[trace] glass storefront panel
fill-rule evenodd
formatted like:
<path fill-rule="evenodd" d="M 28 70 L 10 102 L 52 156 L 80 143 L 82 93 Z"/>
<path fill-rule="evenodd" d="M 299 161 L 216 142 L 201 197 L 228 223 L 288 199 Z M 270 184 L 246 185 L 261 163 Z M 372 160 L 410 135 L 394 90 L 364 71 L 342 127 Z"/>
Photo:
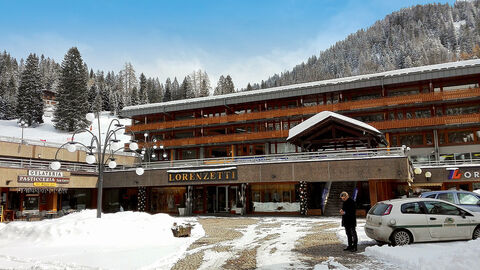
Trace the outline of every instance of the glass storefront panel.
<path fill-rule="evenodd" d="M 178 212 L 178 208 L 185 207 L 185 201 L 186 187 L 166 187 L 162 188 L 152 188 L 151 193 L 151 197 L 150 208 L 153 213 L 164 212 L 170 212 L 174 213 Z"/>
<path fill-rule="evenodd" d="M 61 194 L 61 209 L 66 210 L 73 209 L 77 210 L 81 210 L 89 208 L 91 208 L 92 196 L 91 192 L 93 191 L 89 189 L 68 189 L 67 193 L 65 194 Z"/>
<path fill-rule="evenodd" d="M 286 184 L 251 184 L 251 192 L 253 207 L 253 212 L 293 212 L 300 211 L 300 204 L 296 184 L 284 183 Z"/>

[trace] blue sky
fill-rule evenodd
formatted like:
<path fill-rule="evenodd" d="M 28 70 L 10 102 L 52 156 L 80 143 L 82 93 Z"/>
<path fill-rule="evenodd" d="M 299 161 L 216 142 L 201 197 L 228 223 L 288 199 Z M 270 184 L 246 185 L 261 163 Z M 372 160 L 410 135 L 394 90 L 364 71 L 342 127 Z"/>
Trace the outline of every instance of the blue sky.
<path fill-rule="evenodd" d="M 197 69 L 207 70 L 214 87 L 220 75 L 231 74 L 236 87 L 245 87 L 248 82 L 256 82 L 291 68 L 362 28 L 366 28 L 392 12 L 413 5 L 437 2 L 454 4 L 454 1 L 390 0 L 274 0 L 255 1 L 245 0 L 203 1 L 199 0 L 155 1 L 90 0 L 24 1 L 0 0 L 0 50 L 5 50 L 18 58 L 25 58 L 31 52 L 51 57 L 60 63 L 70 47 L 77 46 L 89 68 L 119 72 L 126 61 L 132 63 L 138 75 L 142 72 L 151 77 L 158 77 L 161 81 L 174 76 L 181 78 Z"/>

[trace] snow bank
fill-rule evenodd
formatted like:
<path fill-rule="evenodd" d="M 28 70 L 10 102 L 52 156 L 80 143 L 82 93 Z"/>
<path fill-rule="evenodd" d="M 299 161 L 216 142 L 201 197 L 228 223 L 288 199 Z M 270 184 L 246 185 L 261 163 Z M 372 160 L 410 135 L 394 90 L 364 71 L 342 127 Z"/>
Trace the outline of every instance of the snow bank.
<path fill-rule="evenodd" d="M 81 269 L 87 267 L 110 269 L 137 269 L 170 268 L 193 242 L 204 235 L 201 225 L 196 223 L 196 218 L 175 218 L 165 214 L 152 215 L 140 212 L 121 212 L 113 214 L 104 214 L 101 219 L 96 219 L 96 210 L 83 210 L 85 211 L 70 214 L 61 218 L 34 222 L 16 221 L 0 227 L 0 265 L 11 267 L 15 269 L 47 269 L 66 268 Z M 195 224 L 191 237 L 183 238 L 174 238 L 171 229 L 174 222 L 180 224 L 188 222 Z"/>
<path fill-rule="evenodd" d="M 23 133 L 23 137 L 28 141 L 26 142 L 40 145 L 54 143 L 62 144 L 67 142 L 72 138 L 72 133 L 60 131 L 54 128 L 53 117 L 43 116 L 44 123 L 34 128 L 32 127 L 24 128 Z M 21 138 L 22 134 L 22 128 L 17 125 L 17 120 L 0 120 L 0 129 L 2 132 L 0 140 L 5 141 L 9 141 L 9 138 Z M 108 129 L 110 121 L 117 118 L 108 112 L 102 112 L 100 116 L 100 126 L 103 139 Z M 75 136 L 76 141 L 89 145 L 92 137 L 88 132 L 84 132 Z M 117 133 L 117 139 L 121 140 L 123 144 L 126 143 L 130 140 L 130 135 L 125 135 L 123 129 Z M 92 124 L 91 131 L 98 137 L 98 123 L 96 119 Z M 131 125 L 131 119 L 119 119 L 120 123 L 124 125 Z M 112 124 L 112 130 L 116 127 Z"/>
<path fill-rule="evenodd" d="M 300 203 L 298 202 L 292 202 L 294 203 L 286 202 L 253 202 L 254 206 L 255 212 L 296 212 L 300 211 Z"/>
<path fill-rule="evenodd" d="M 398 265 L 401 265 L 403 269 L 443 270 L 452 269 L 475 269 L 480 264 L 480 240 L 472 240 L 470 241 L 447 242 L 439 243 L 415 244 L 404 246 L 393 247 L 385 246 L 377 246 L 367 247 L 365 251 L 366 255 L 375 257 L 377 259 Z"/>

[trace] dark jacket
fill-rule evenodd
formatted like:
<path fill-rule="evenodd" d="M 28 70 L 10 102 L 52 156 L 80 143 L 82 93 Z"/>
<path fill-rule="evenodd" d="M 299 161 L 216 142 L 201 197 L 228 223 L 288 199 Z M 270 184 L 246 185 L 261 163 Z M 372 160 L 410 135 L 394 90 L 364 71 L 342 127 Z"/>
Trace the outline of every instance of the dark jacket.
<path fill-rule="evenodd" d="M 350 197 L 345 201 L 343 203 L 342 209 L 345 213 L 342 217 L 342 226 L 345 227 L 356 227 L 356 208 L 355 201 L 351 198 Z"/>

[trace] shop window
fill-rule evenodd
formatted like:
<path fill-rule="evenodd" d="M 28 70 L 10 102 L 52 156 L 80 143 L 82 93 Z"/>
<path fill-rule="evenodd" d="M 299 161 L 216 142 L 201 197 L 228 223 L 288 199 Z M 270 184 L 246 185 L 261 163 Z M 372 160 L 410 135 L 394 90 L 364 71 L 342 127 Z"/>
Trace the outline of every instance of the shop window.
<path fill-rule="evenodd" d="M 474 140 L 474 136 L 472 131 L 453 131 L 455 132 L 450 132 L 448 133 L 448 137 L 449 143 L 462 143 L 473 142 Z"/>
<path fill-rule="evenodd" d="M 285 153 L 289 153 L 296 152 L 296 146 L 292 144 L 288 143 L 277 143 L 277 154 Z"/>
<path fill-rule="evenodd" d="M 211 148 L 211 157 L 225 157 L 229 156 L 226 148 L 224 147 L 218 147 L 216 148 Z"/>
<path fill-rule="evenodd" d="M 391 136 L 391 140 L 390 145 L 393 147 L 398 146 L 397 141 L 397 136 L 393 135 L 395 136 Z"/>
<path fill-rule="evenodd" d="M 27 210 L 39 210 L 39 198 L 38 194 L 29 194 L 25 197 L 24 202 L 24 209 Z"/>
<path fill-rule="evenodd" d="M 152 188 L 151 195 L 151 200 L 150 205 L 151 211 L 155 213 L 162 212 L 171 212 L 176 213 L 178 212 L 178 208 L 185 207 L 185 199 L 186 187 L 167 187 L 165 188 Z"/>
<path fill-rule="evenodd" d="M 254 145 L 253 150 L 254 148 L 254 155 L 265 155 L 265 147 L 262 143 L 262 145 Z"/>
<path fill-rule="evenodd" d="M 445 135 L 442 131 L 442 133 L 438 133 L 438 138 L 440 146 L 441 145 L 445 144 Z"/>

